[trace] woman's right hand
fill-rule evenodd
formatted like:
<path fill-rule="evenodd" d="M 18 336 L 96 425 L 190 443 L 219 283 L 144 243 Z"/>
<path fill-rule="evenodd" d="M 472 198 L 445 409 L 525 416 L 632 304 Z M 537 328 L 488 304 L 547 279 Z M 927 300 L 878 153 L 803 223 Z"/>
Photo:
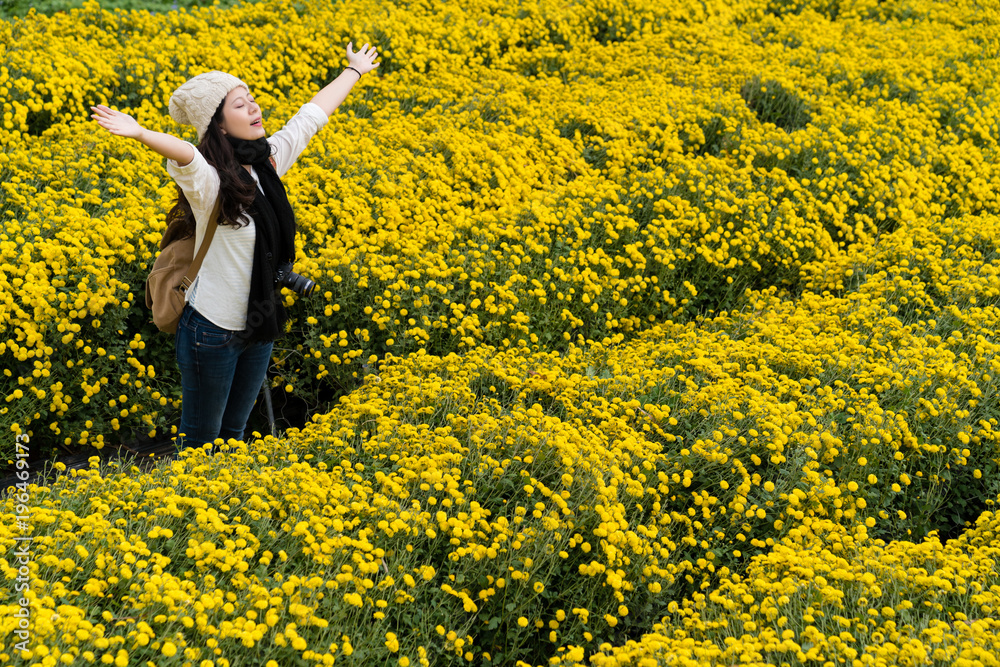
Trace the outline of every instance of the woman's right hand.
<path fill-rule="evenodd" d="M 126 114 L 112 109 L 104 105 L 91 106 L 93 112 L 92 116 L 100 126 L 115 135 L 130 138 L 137 139 L 141 136 L 143 129 L 134 118 Z"/>

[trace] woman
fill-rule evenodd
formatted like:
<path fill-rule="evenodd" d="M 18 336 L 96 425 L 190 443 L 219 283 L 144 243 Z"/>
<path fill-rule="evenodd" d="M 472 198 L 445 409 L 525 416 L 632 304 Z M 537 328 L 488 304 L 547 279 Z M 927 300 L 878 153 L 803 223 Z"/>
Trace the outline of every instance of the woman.
<path fill-rule="evenodd" d="M 177 447 L 200 447 L 217 439 L 241 439 L 270 362 L 273 340 L 281 335 L 286 317 L 275 274 L 294 261 L 295 220 L 280 178 L 294 163 L 312 137 L 324 125 L 362 75 L 376 69 L 377 50 L 367 44 L 357 53 L 347 44 L 348 68 L 321 90 L 279 131 L 267 137 L 260 109 L 247 85 L 232 75 L 213 70 L 190 79 L 174 92 L 169 103 L 170 116 L 180 124 L 193 125 L 198 132 L 198 147 L 173 136 L 144 129 L 132 117 L 102 105 L 91 107 L 96 123 L 114 135 L 136 139 L 167 159 L 167 170 L 178 185 L 178 202 L 168 214 L 165 242 L 194 235 L 196 252 L 203 240 L 217 199 L 219 204 L 218 225 L 197 278 L 186 293 L 186 304 L 174 339 L 182 384 L 182 410 Z"/>

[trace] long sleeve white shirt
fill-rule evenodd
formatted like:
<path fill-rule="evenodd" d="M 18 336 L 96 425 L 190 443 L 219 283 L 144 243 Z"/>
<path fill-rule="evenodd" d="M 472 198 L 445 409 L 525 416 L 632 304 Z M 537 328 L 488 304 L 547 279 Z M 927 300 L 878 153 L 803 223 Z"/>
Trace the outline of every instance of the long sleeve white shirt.
<path fill-rule="evenodd" d="M 211 322 L 224 329 L 238 331 L 245 330 L 256 235 L 255 222 L 244 213 L 242 220 L 250 223 L 237 229 L 227 225 L 218 226 L 199 273 L 186 296 L 186 301 Z M 195 253 L 203 242 L 212 211 L 219 193 L 220 181 L 217 171 L 196 148 L 194 160 L 182 167 L 174 160 L 167 159 L 167 171 L 181 189 L 191 206 L 196 222 Z M 295 162 L 310 140 L 328 121 L 327 114 L 317 105 L 307 102 L 282 128 L 266 139 L 272 147 L 278 176 L 283 176 Z M 258 176 L 252 167 L 251 174 L 260 189 Z"/>

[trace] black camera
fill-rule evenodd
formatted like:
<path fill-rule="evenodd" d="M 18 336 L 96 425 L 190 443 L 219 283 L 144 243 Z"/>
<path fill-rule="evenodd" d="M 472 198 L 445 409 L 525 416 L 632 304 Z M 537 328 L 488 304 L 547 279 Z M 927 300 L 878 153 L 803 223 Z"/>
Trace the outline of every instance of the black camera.
<path fill-rule="evenodd" d="M 292 271 L 292 263 L 286 262 L 277 269 L 275 276 L 275 283 L 278 288 L 282 287 L 286 287 L 296 292 L 301 296 L 309 297 L 316 285 L 315 282 L 299 274 Z"/>

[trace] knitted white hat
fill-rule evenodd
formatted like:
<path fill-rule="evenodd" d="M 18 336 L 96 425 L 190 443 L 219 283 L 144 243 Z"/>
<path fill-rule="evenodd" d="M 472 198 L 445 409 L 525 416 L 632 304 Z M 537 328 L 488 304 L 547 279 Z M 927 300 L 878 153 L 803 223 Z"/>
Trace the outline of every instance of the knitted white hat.
<path fill-rule="evenodd" d="M 176 122 L 183 125 L 192 125 L 197 129 L 199 142 L 203 136 L 216 110 L 229 92 L 238 87 L 249 88 L 245 83 L 233 75 L 219 71 L 210 71 L 191 78 L 174 91 L 169 101 L 169 113 Z"/>

